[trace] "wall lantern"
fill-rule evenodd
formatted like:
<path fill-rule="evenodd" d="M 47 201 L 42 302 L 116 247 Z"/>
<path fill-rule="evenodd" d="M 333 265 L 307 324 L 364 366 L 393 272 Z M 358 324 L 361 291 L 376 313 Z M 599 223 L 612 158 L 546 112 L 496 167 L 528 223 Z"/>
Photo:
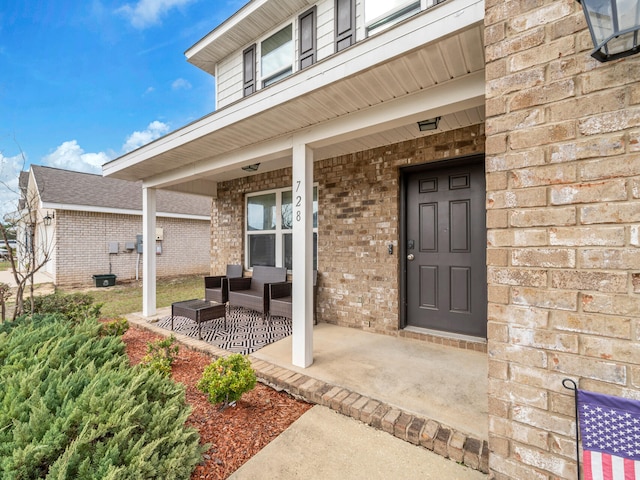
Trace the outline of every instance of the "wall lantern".
<path fill-rule="evenodd" d="M 439 122 L 441 118 L 442 117 L 436 117 L 434 118 L 418 122 L 418 126 L 420 131 L 429 131 L 436 130 L 438 127 Z"/>
<path fill-rule="evenodd" d="M 636 0 L 577 0 L 582 5 L 588 26 L 595 48 L 590 55 L 601 62 L 605 62 L 625 57 L 640 52 L 640 48 L 638 44 L 638 32 L 640 28 L 640 2 Z"/>
<path fill-rule="evenodd" d="M 242 167 L 241 166 L 242 170 L 249 172 L 254 172 L 258 170 L 260 163 L 256 163 L 256 164 L 247 165 Z"/>
<path fill-rule="evenodd" d="M 52 222 L 52 221 L 55 217 L 55 212 L 54 212 L 50 214 L 47 210 L 47 214 L 43 219 L 43 221 L 45 226 L 50 226 Z"/>

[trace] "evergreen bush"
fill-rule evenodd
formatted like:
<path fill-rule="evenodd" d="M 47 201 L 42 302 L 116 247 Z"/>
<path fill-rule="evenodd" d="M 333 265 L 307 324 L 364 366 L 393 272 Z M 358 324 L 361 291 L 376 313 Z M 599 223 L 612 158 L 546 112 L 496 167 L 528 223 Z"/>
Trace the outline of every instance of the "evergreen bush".
<path fill-rule="evenodd" d="M 0 478 L 23 479 L 113 479 L 136 478 L 188 479 L 203 454 L 197 431 L 184 425 L 189 413 L 183 387 L 148 369 L 130 366 L 122 340 L 116 336 L 100 336 L 101 325 L 93 318 L 73 323 L 57 315 L 34 315 L 0 326 L 0 455 Z"/>
<path fill-rule="evenodd" d="M 232 354 L 228 356 L 220 358 L 206 367 L 200 380 L 197 386 L 199 390 L 208 395 L 209 402 L 213 404 L 221 404 L 222 409 L 240 399 L 243 394 L 253 389 L 256 384 L 256 376 L 254 371 L 248 358 L 240 354 Z"/>
<path fill-rule="evenodd" d="M 94 304 L 94 299 L 90 294 L 78 292 L 71 294 L 62 294 L 56 293 L 48 295 L 38 296 L 32 298 L 26 308 L 29 312 L 33 308 L 33 314 L 60 314 L 74 322 L 78 322 L 88 318 L 98 317 L 103 304 Z"/>

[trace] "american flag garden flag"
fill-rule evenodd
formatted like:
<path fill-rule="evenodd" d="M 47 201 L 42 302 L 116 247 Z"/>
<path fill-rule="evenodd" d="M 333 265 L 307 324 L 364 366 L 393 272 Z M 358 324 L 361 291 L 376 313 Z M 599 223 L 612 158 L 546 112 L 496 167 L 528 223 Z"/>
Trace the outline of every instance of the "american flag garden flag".
<path fill-rule="evenodd" d="M 577 389 L 577 409 L 579 417 L 580 433 L 583 450 L 583 466 L 584 480 L 640 480 L 640 401 L 631 400 Z"/>

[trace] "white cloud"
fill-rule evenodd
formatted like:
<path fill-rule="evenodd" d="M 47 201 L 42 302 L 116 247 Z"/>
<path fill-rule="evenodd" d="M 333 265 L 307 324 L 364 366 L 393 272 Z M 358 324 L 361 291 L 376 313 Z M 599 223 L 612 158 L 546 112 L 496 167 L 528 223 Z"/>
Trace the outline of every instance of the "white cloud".
<path fill-rule="evenodd" d="M 127 153 L 136 149 L 168 133 L 170 129 L 169 125 L 159 121 L 152 121 L 144 131 L 135 131 L 128 137 L 122 148 L 123 152 Z"/>
<path fill-rule="evenodd" d="M 135 28 L 143 29 L 149 26 L 159 23 L 161 17 L 173 8 L 177 8 L 185 6 L 194 0 L 140 0 L 135 4 L 126 4 L 115 11 L 124 14 Z"/>
<path fill-rule="evenodd" d="M 0 218 L 4 218 L 5 215 L 16 212 L 20 195 L 18 182 L 20 173 L 25 165 L 25 159 L 21 154 L 11 157 L 7 157 L 0 153 Z"/>
<path fill-rule="evenodd" d="M 191 83 L 187 80 L 182 78 L 177 78 L 172 84 L 172 89 L 175 90 L 183 89 L 187 90 L 192 88 L 192 87 Z"/>
<path fill-rule="evenodd" d="M 143 96 L 145 96 L 154 92 L 154 87 L 148 87 L 144 93 Z"/>
<path fill-rule="evenodd" d="M 86 153 L 78 144 L 76 140 L 71 140 L 63 143 L 59 146 L 51 153 L 42 158 L 42 163 L 49 166 L 64 169 L 89 173 L 101 173 L 101 166 L 112 158 L 106 152 L 92 153 Z"/>

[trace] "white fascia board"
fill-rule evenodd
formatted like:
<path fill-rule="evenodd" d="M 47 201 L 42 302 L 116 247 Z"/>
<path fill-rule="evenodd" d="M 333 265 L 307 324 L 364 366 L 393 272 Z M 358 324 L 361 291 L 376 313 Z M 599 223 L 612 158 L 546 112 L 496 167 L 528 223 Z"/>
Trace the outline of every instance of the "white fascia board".
<path fill-rule="evenodd" d="M 30 167 L 29 172 L 29 179 L 25 188 L 25 198 L 27 205 L 27 209 L 29 203 L 31 199 L 30 197 L 31 191 L 35 192 L 37 197 L 37 201 L 38 209 L 44 208 L 42 199 L 35 175 L 32 167 Z"/>
<path fill-rule="evenodd" d="M 186 165 L 177 169 L 150 177 L 143 181 L 143 187 L 159 188 L 192 179 L 200 178 L 204 174 L 211 174 L 216 171 L 221 172 L 237 169 L 241 163 L 260 163 L 285 156 L 290 156 L 292 145 L 291 136 L 289 135 L 251 146 L 209 159 L 203 160 Z"/>
<path fill-rule="evenodd" d="M 383 63 L 421 46 L 483 22 L 484 18 L 484 0 L 450 0 L 418 15 L 414 18 L 398 26 L 359 42 L 343 52 L 334 55 L 266 89 L 261 89 L 254 94 L 207 116 L 104 165 L 103 175 L 108 176 L 216 131 L 234 124 L 244 119 L 268 110 L 286 102 L 370 68 L 376 64 Z"/>
<path fill-rule="evenodd" d="M 97 213 L 114 214 L 127 215 L 142 216 L 142 210 L 124 209 L 120 209 L 104 207 L 100 207 L 83 205 L 76 205 L 53 203 L 48 202 L 41 205 L 43 209 L 62 210 Z M 211 217 L 206 215 L 184 214 L 177 213 L 157 212 L 155 216 L 159 217 L 196 220 L 210 221 Z"/>

